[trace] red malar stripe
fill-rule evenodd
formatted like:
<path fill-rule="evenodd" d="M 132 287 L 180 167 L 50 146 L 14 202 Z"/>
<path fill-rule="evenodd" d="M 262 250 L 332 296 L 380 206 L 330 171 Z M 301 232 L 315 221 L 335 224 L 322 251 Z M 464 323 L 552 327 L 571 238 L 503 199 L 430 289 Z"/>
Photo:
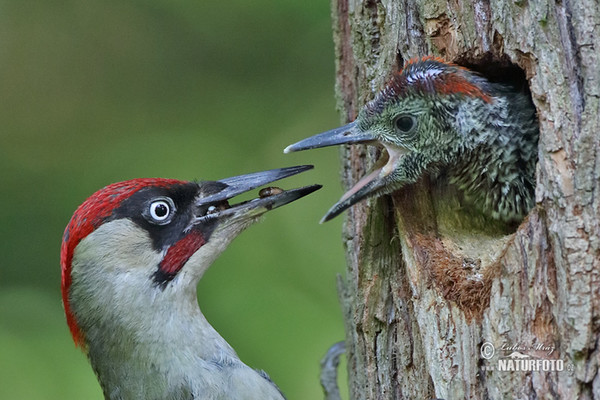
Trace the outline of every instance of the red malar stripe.
<path fill-rule="evenodd" d="M 169 248 L 165 256 L 160 264 L 160 268 L 166 275 L 175 275 L 185 264 L 189 259 L 205 242 L 204 238 L 200 232 L 196 230 L 192 230 L 188 235 L 181 239 Z"/>

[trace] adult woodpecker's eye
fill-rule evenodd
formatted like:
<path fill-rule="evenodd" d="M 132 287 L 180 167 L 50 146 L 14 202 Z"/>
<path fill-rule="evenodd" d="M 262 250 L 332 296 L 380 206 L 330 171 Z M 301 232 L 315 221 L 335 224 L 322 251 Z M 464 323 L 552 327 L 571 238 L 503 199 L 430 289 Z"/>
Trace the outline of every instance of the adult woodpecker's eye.
<path fill-rule="evenodd" d="M 157 201 L 159 202 L 154 202 L 151 206 L 150 211 L 150 215 L 156 220 L 161 221 L 167 218 L 170 212 L 170 209 L 169 204 L 163 201 Z"/>
<path fill-rule="evenodd" d="M 175 207 L 171 199 L 167 198 L 161 198 L 155 200 L 150 203 L 148 209 L 147 214 L 149 221 L 158 224 L 165 224 L 169 222 L 172 215 L 175 210 Z"/>
<path fill-rule="evenodd" d="M 411 115 L 401 115 L 396 117 L 394 121 L 394 125 L 396 129 L 399 133 L 406 134 L 412 132 L 415 128 L 417 124 L 417 121 L 415 117 Z"/>

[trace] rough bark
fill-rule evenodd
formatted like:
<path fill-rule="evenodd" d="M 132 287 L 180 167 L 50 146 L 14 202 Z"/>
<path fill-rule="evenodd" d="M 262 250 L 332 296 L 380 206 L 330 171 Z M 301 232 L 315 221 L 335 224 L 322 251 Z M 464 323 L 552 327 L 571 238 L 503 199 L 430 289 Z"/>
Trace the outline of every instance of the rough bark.
<path fill-rule="evenodd" d="M 600 6 L 596 0 L 446 0 L 333 0 L 332 12 L 336 51 L 338 104 L 345 122 L 354 119 L 361 106 L 371 99 L 387 78 L 410 58 L 431 54 L 492 74 L 495 68 L 517 66 L 523 71 L 541 122 L 535 208 L 512 233 L 465 228 L 439 211 L 444 201 L 452 201 L 452 193 L 437 193 L 427 179 L 381 199 L 361 203 L 347 212 L 344 233 L 348 269 L 338 286 L 345 318 L 349 381 L 352 399 L 566 398 L 600 398 L 599 360 L 600 248 L 600 108 Z M 563 359 L 564 371 L 498 372 L 498 360 L 511 358 L 503 346 L 513 346 L 531 359 Z M 343 181 L 348 187 L 361 177 L 378 156 L 376 148 L 350 145 L 342 151 Z M 484 342 L 495 345 L 495 354 L 488 361 L 479 354 Z M 535 350 L 536 344 L 551 348 Z"/>

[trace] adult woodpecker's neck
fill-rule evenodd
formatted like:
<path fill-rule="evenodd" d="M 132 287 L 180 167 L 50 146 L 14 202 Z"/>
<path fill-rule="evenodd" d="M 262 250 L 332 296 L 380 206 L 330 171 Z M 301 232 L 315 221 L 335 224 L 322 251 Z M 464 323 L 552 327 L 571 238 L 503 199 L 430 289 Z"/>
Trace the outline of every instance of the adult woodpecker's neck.
<path fill-rule="evenodd" d="M 84 347 L 101 384 L 106 397 L 112 399 L 165 399 L 210 398 L 206 393 L 213 393 L 215 386 L 225 391 L 231 386 L 232 399 L 239 390 L 235 385 L 238 380 L 247 382 L 249 393 L 260 393 L 258 398 L 282 398 L 274 385 L 262 376 L 241 362 L 232 348 L 205 319 L 197 303 L 196 286 L 203 273 L 228 244 L 228 240 L 211 240 L 194 253 L 180 272 L 166 285 L 157 285 L 153 279 L 154 273 L 165 255 L 151 248 L 147 233 L 129 219 L 118 219 L 102 225 L 79 243 L 74 253 L 69 301 L 71 309 L 84 338 Z"/>

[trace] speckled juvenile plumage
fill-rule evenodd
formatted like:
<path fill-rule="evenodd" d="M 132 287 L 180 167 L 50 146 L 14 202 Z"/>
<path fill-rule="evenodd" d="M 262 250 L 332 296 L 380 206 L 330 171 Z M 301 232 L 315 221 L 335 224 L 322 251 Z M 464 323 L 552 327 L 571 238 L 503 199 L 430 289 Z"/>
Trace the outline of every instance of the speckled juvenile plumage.
<path fill-rule="evenodd" d="M 508 86 L 494 83 L 464 68 L 431 57 L 409 62 L 361 111 L 354 122 L 344 127 L 311 137 L 288 147 L 286 152 L 346 143 L 379 143 L 387 150 L 370 173 L 362 179 L 329 211 L 324 220 L 332 218 L 353 204 L 365 198 L 385 194 L 417 181 L 423 175 L 428 174 L 445 179 L 463 192 L 466 201 L 485 214 L 495 219 L 513 221 L 523 218 L 534 205 L 535 171 L 537 156 L 538 128 L 534 107 L 528 96 Z"/>

